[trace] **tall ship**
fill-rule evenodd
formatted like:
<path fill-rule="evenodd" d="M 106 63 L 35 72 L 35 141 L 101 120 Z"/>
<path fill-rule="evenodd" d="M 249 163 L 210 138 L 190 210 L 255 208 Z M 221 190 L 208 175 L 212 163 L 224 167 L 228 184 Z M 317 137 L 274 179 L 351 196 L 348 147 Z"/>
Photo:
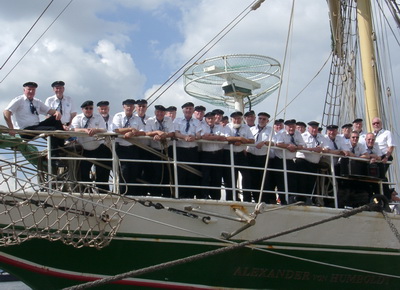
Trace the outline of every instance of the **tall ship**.
<path fill-rule="evenodd" d="M 167 138 L 159 151 L 149 146 L 150 136 L 141 136 L 124 139 L 141 149 L 149 158 L 119 159 L 117 153 L 119 132 L 95 133 L 96 140 L 102 140 L 112 154 L 111 158 L 82 157 L 82 148 L 76 145 L 66 146 L 61 156 L 53 157 L 51 142 L 56 138 L 80 138 L 86 136 L 83 132 L 15 130 L 21 135 L 33 134 L 33 140 L 12 136 L 9 128 L 1 126 L 0 146 L 7 157 L 0 160 L 0 268 L 16 277 L 34 289 L 129 289 L 133 288 L 186 289 L 352 289 L 394 289 L 400 286 L 400 233 L 400 215 L 396 214 L 396 206 L 384 193 L 385 187 L 395 188 L 397 178 L 396 159 L 389 163 L 388 179 L 374 173 L 377 167 L 370 166 L 370 160 L 329 153 L 298 151 L 325 159 L 324 164 L 318 162 L 316 173 L 295 171 L 284 163 L 282 168 L 271 166 L 270 157 L 274 154 L 286 157 L 290 152 L 273 141 L 273 134 L 265 143 L 266 161 L 263 166 L 234 164 L 238 139 L 220 141 L 196 140 L 200 146 L 215 144 L 223 146 L 230 162 L 222 164 L 180 160 L 176 138 Z M 371 2 L 367 0 L 345 1 L 328 0 L 332 39 L 331 67 L 321 125 L 325 129 L 331 125 L 349 123 L 358 117 L 363 118 L 370 132 L 372 120 L 379 116 L 387 129 L 395 132 L 395 117 L 387 112 L 393 109 L 388 85 L 383 81 L 371 15 Z M 233 54 L 203 59 L 186 66 L 182 76 L 185 91 L 197 99 L 242 113 L 248 111 L 274 93 L 280 93 L 285 66 L 272 57 L 252 54 Z M 160 167 L 167 178 L 167 182 L 151 183 L 147 180 L 128 181 L 121 177 L 121 165 L 125 162 L 157 169 L 152 174 L 157 175 Z M 236 182 L 230 185 L 225 181 L 218 186 L 181 183 L 181 174 L 190 174 L 204 179 L 202 167 L 223 169 Z M 83 181 L 78 178 L 83 162 L 89 160 L 97 167 L 105 160 L 111 173 L 108 182 Z M 313 185 L 309 192 L 289 190 L 294 175 L 300 180 L 312 177 Z M 245 187 L 243 172 L 261 176 L 260 188 Z M 283 179 L 283 190 L 277 186 L 265 187 L 265 183 L 279 175 Z M 400 10 L 395 1 L 385 1 L 394 16 L 398 20 Z M 248 9 L 257 13 L 269 3 L 258 0 Z M 360 201 L 349 205 L 342 201 L 347 193 Z M 357 185 L 375 189 L 371 196 Z M 339 158 L 343 159 L 339 174 L 335 167 Z M 158 196 L 150 194 L 156 189 L 164 192 Z M 217 192 L 217 199 L 204 192 Z M 246 144 L 246 148 L 255 148 L 258 144 Z M 277 109 L 271 119 L 278 119 Z"/>

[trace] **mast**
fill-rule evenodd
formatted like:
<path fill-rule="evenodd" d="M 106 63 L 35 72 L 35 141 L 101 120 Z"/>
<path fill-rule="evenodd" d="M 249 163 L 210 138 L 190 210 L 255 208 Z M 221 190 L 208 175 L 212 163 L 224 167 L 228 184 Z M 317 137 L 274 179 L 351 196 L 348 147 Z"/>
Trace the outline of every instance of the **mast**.
<path fill-rule="evenodd" d="M 362 71 L 364 83 L 365 101 L 365 105 L 366 119 L 364 124 L 367 124 L 368 133 L 372 131 L 372 127 L 371 122 L 374 117 L 379 117 L 379 105 L 378 101 L 379 95 L 378 87 L 376 61 L 373 44 L 374 38 L 374 34 L 372 30 L 372 18 L 370 0 L 357 0 L 357 19 L 360 43 L 360 47 Z"/>

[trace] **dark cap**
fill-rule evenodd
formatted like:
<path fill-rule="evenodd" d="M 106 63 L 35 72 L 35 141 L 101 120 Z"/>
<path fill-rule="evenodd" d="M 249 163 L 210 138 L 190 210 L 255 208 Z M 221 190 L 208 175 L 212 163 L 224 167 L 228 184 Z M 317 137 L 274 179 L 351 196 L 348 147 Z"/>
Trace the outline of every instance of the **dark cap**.
<path fill-rule="evenodd" d="M 205 114 L 204 117 L 207 118 L 211 117 L 215 117 L 215 113 L 211 112 L 209 112 Z"/>
<path fill-rule="evenodd" d="M 146 104 L 147 106 L 148 103 L 146 99 L 140 99 L 138 100 L 137 100 L 135 104 L 137 105 L 141 105 Z"/>
<path fill-rule="evenodd" d="M 65 82 L 61 81 L 55 81 L 50 85 L 53 87 L 64 86 L 65 84 Z"/>
<path fill-rule="evenodd" d="M 123 105 L 133 105 L 137 102 L 133 99 L 127 99 L 123 101 L 122 104 Z"/>
<path fill-rule="evenodd" d="M 155 110 L 164 111 L 165 113 L 166 109 L 163 105 L 155 105 L 154 108 L 155 106 Z"/>
<path fill-rule="evenodd" d="M 328 130 L 333 130 L 338 129 L 338 126 L 336 125 L 329 125 L 325 128 Z"/>
<path fill-rule="evenodd" d="M 352 124 L 348 123 L 343 125 L 342 126 L 341 128 L 343 129 L 344 128 L 351 128 L 352 126 Z"/>
<path fill-rule="evenodd" d="M 297 124 L 295 125 L 306 127 L 306 124 L 304 122 L 300 121 L 299 121 L 295 123 Z"/>
<path fill-rule="evenodd" d="M 323 128 L 321 127 L 319 127 L 318 130 L 318 132 L 322 132 Z"/>
<path fill-rule="evenodd" d="M 249 111 L 244 114 L 244 117 L 249 117 L 247 116 L 255 115 L 255 112 L 252 110 Z"/>
<path fill-rule="evenodd" d="M 81 106 L 81 108 L 83 108 L 89 106 L 93 106 L 94 102 L 90 100 L 86 100 L 88 101 L 83 102 Z"/>
<path fill-rule="evenodd" d="M 268 118 L 270 118 L 270 115 L 268 113 L 264 112 L 260 112 L 259 114 L 258 112 L 258 116 L 264 116 Z"/>
<path fill-rule="evenodd" d="M 229 120 L 228 116 L 223 116 L 221 121 L 225 121 Z"/>
<path fill-rule="evenodd" d="M 224 115 L 224 111 L 220 109 L 215 109 L 211 112 L 217 115 Z"/>
<path fill-rule="evenodd" d="M 294 119 L 288 119 L 290 120 L 286 120 L 284 123 L 284 125 L 291 125 L 296 124 L 296 120 Z M 281 120 L 280 118 L 278 121 Z"/>
<path fill-rule="evenodd" d="M 32 87 L 37 88 L 38 86 L 38 84 L 34 82 L 27 82 L 23 84 L 23 87 Z"/>
<path fill-rule="evenodd" d="M 319 124 L 319 123 L 315 121 L 311 121 L 307 123 L 309 126 L 317 126 L 318 128 Z"/>
<path fill-rule="evenodd" d="M 196 111 L 206 111 L 206 108 L 204 106 L 200 105 L 198 106 L 197 106 L 193 109 Z"/>
<path fill-rule="evenodd" d="M 232 113 L 231 113 L 230 117 L 233 118 L 238 117 L 242 117 L 243 115 L 243 113 L 239 111 L 237 111 Z"/>
<path fill-rule="evenodd" d="M 177 108 L 174 106 L 170 106 L 166 108 L 166 111 L 170 112 L 173 111 L 177 111 Z"/>
<path fill-rule="evenodd" d="M 280 124 L 285 122 L 284 121 L 283 119 L 277 119 L 274 121 L 274 125 Z"/>
<path fill-rule="evenodd" d="M 352 122 L 354 123 L 358 123 L 363 122 L 363 119 L 359 118 L 357 118 Z"/>
<path fill-rule="evenodd" d="M 101 101 L 97 103 L 97 107 L 104 106 L 109 106 L 109 101 Z"/>
<path fill-rule="evenodd" d="M 192 102 L 188 102 L 184 104 L 181 106 L 182 109 L 186 107 L 194 107 L 194 104 Z"/>

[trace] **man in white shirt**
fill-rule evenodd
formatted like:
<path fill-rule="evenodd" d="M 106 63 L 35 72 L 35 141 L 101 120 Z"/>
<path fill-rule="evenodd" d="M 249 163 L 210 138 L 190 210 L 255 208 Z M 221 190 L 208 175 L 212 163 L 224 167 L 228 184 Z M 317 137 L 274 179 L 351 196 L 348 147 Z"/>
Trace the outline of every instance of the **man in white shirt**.
<path fill-rule="evenodd" d="M 268 126 L 270 115 L 265 112 L 259 112 L 258 115 L 258 124 L 250 128 L 255 140 L 255 146 L 249 146 L 247 149 L 247 158 L 250 166 L 261 168 L 265 168 L 265 166 L 268 150 L 269 140 L 271 139 L 272 145 L 275 140 L 272 128 Z M 252 195 L 255 202 L 259 201 L 259 195 L 261 187 L 264 170 L 251 170 L 251 183 Z M 276 196 L 264 193 L 261 200 L 269 204 L 271 199 L 276 203 Z M 272 161 L 275 157 L 273 149 L 270 149 L 269 156 L 268 167 L 271 167 Z M 266 180 L 270 177 L 269 171 L 267 171 Z M 264 189 L 266 189 L 266 182 L 264 182 Z M 273 135 L 272 140 L 271 135 Z"/>
<path fill-rule="evenodd" d="M 205 165 L 201 167 L 202 174 L 201 185 L 204 186 L 219 187 L 219 189 L 202 189 L 202 198 L 209 198 L 219 200 L 221 197 L 221 190 L 220 190 L 222 178 L 222 167 Z M 204 116 L 205 122 L 202 126 L 201 133 L 201 139 L 211 141 L 226 141 L 226 138 L 223 133 L 224 127 L 215 124 L 215 113 L 209 112 Z M 223 143 L 202 143 L 200 155 L 200 159 L 202 163 L 214 164 L 218 165 L 223 163 Z"/>
<path fill-rule="evenodd" d="M 54 81 L 51 85 L 55 94 L 52 96 L 47 98 L 45 102 L 47 106 L 60 112 L 62 116 L 61 121 L 63 125 L 64 130 L 69 131 L 69 126 L 73 118 L 76 116 L 77 112 L 72 98 L 64 95 L 65 87 L 65 83 L 62 81 Z"/>
<path fill-rule="evenodd" d="M 23 94 L 13 99 L 5 109 L 3 112 L 4 118 L 9 129 L 9 134 L 15 136 L 16 133 L 14 128 L 20 129 L 40 131 L 45 131 L 64 130 L 61 121 L 62 116 L 60 112 L 47 106 L 41 101 L 35 97 L 37 85 L 35 82 L 28 82 L 23 85 Z M 64 144 L 64 140 L 59 138 L 50 137 L 52 153 L 52 156 L 58 156 L 59 152 L 58 148 L 62 147 Z M 20 134 L 20 137 L 27 139 L 32 139 L 35 135 L 24 133 Z M 39 115 L 50 115 L 50 117 L 42 121 L 40 121 Z"/>
<path fill-rule="evenodd" d="M 165 116 L 166 114 L 166 108 L 161 105 L 155 105 L 155 116 L 148 118 L 146 125 L 146 136 L 152 137 L 153 139 L 150 144 L 151 147 L 166 158 L 161 158 L 160 156 L 150 153 L 149 155 L 151 160 L 162 161 L 167 161 L 170 156 L 172 159 L 172 152 L 169 151 L 170 147 L 170 143 L 167 139 L 173 138 L 175 134 L 174 126 L 171 118 Z M 150 180 L 152 184 L 173 184 L 173 178 L 172 174 L 173 170 L 171 163 L 151 163 L 152 171 L 152 176 Z M 171 188 L 159 187 L 154 186 L 150 190 L 151 195 L 167 197 L 171 197 Z"/>
<path fill-rule="evenodd" d="M 110 149 L 104 144 L 104 140 L 99 140 L 92 136 L 96 134 L 106 132 L 106 126 L 103 118 L 98 114 L 94 114 L 94 102 L 89 100 L 82 103 L 81 107 L 82 113 L 75 116 L 71 123 L 71 130 L 78 132 L 82 132 L 88 135 L 84 137 L 78 136 L 77 141 L 83 146 L 83 156 L 89 158 L 107 158 L 111 159 L 112 155 Z M 82 181 L 91 182 L 90 176 L 91 168 L 94 165 L 96 169 L 95 180 L 96 182 L 107 183 L 105 184 L 96 184 L 97 187 L 105 191 L 109 191 L 109 184 L 108 186 L 110 171 L 112 165 L 112 161 L 96 161 L 96 164 L 90 161 L 85 160 L 81 160 L 80 167 L 80 180 Z"/>
<path fill-rule="evenodd" d="M 124 136 L 121 138 L 116 138 L 116 152 L 119 159 L 138 159 L 139 151 L 138 153 L 137 147 L 127 140 L 125 140 L 137 136 L 144 136 L 145 134 L 144 130 L 140 131 L 139 128 L 139 124 L 140 120 L 133 114 L 135 106 L 135 100 L 131 99 L 127 99 L 122 102 L 123 111 L 114 115 L 111 129 L 115 132 Z M 120 183 L 133 183 L 138 182 L 139 175 L 138 172 L 138 167 L 136 162 L 125 161 L 121 161 L 121 174 Z M 144 193 L 143 189 L 137 186 L 132 186 L 120 185 L 120 193 L 130 195 L 140 195 Z"/>
<path fill-rule="evenodd" d="M 247 144 L 254 144 L 254 137 L 249 126 L 243 123 L 243 112 L 234 112 L 230 115 L 231 119 L 231 122 L 225 126 L 225 135 L 229 144 L 233 144 L 233 162 L 231 161 L 230 154 L 230 145 L 224 145 L 224 163 L 230 165 L 233 163 L 235 165 L 234 178 L 233 178 L 229 167 L 225 169 L 223 174 L 225 185 L 228 189 L 236 185 L 238 181 L 238 174 L 241 173 L 242 177 L 243 199 L 245 201 L 251 202 L 251 194 L 250 190 L 251 184 L 251 180 L 250 171 L 246 169 L 236 167 L 236 165 L 241 166 L 248 166 L 248 162 L 246 152 Z M 231 190 L 226 190 L 226 200 L 239 200 L 236 189 L 236 196 L 234 197 Z"/>
<path fill-rule="evenodd" d="M 97 108 L 98 112 L 103 118 L 106 124 L 106 127 L 107 131 L 112 131 L 111 126 L 112 128 L 112 122 L 113 118 L 111 117 L 109 113 L 110 109 L 109 102 L 107 101 L 101 101 L 97 103 Z"/>
<path fill-rule="evenodd" d="M 192 117 L 194 112 L 194 104 L 191 102 L 187 102 L 181 106 L 184 116 L 183 118 L 177 118 L 174 120 L 175 132 L 175 137 L 178 139 L 176 143 L 177 149 L 177 160 L 185 162 L 199 162 L 199 158 L 198 145 L 196 140 L 200 138 L 201 124 L 198 120 Z M 178 170 L 178 179 L 179 185 L 199 185 L 200 180 L 197 174 L 190 172 L 183 168 L 179 167 Z M 192 198 L 196 195 L 200 195 L 200 191 L 190 188 L 185 188 L 183 187 L 179 189 L 179 198 Z M 189 165 L 196 169 L 198 167 Z"/>

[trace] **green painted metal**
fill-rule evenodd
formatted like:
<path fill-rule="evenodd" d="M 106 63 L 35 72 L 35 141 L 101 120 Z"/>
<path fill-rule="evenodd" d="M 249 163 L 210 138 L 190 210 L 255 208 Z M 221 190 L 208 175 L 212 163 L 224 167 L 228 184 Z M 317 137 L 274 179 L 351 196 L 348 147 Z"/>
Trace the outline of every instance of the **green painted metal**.
<path fill-rule="evenodd" d="M 338 248 L 327 249 L 326 247 L 305 248 L 296 244 L 285 244 L 292 249 L 283 249 L 280 244 L 261 244 L 268 247 L 269 252 L 247 248 L 148 274 L 137 278 L 159 281 L 165 281 L 228 288 L 267 289 L 371 289 L 397 289 L 400 285 L 400 279 L 349 270 L 293 258 L 294 257 L 369 271 L 397 275 L 400 264 L 400 256 L 381 249 L 377 255 L 375 249 L 361 249 L 363 253 L 356 253 Z M 166 262 L 215 249 L 218 247 L 211 244 L 211 240 L 194 239 L 192 244 L 188 239 L 185 243 L 177 243 L 175 238 L 168 240 L 162 237 L 152 241 L 144 241 L 138 238 L 114 239 L 109 246 L 100 250 L 85 247 L 79 249 L 64 245 L 60 242 L 50 242 L 39 238 L 14 246 L 1 248 L 2 252 L 48 267 L 79 273 L 88 273 L 104 275 L 113 275 Z M 69 280 L 41 274 L 15 267 L 1 261 L 0 267 L 13 274 L 33 288 L 42 289 L 58 289 L 83 282 Z M 110 284 L 103 289 L 113 289 Z M 123 285 L 114 285 L 117 290 Z M 284 254 L 292 257 L 277 255 Z"/>

